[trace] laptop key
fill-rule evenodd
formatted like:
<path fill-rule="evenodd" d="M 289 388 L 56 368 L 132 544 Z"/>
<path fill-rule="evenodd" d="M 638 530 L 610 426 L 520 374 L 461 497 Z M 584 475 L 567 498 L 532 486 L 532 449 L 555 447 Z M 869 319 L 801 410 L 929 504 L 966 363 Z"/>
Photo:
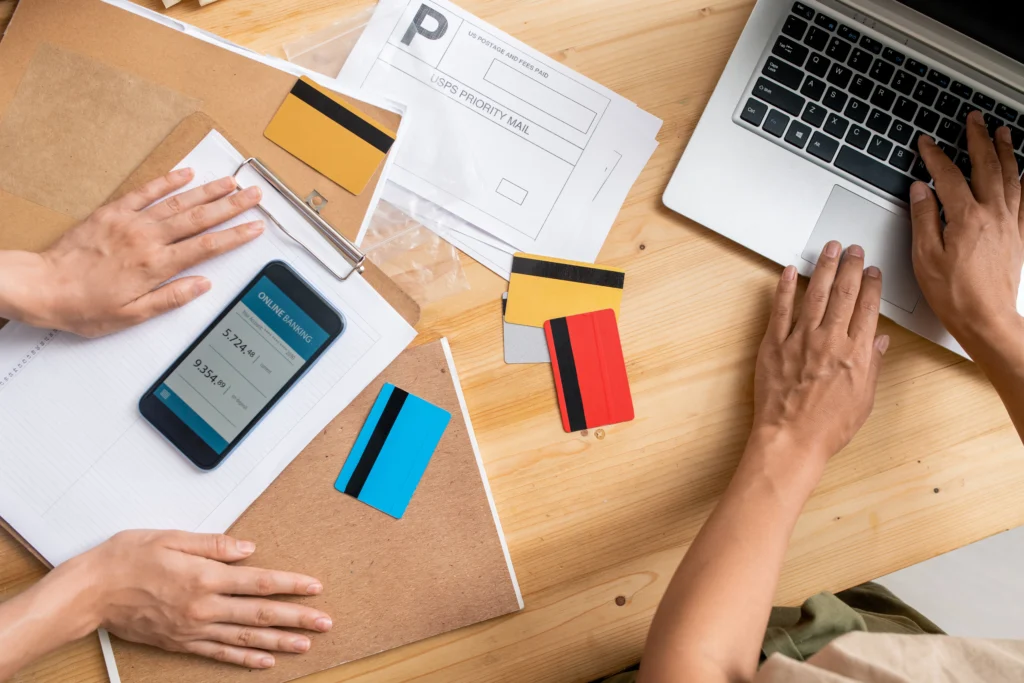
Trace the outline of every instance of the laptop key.
<path fill-rule="evenodd" d="M 898 66 L 902 65 L 905 59 L 905 55 L 889 47 L 885 47 L 882 53 L 882 57 L 887 60 Z"/>
<path fill-rule="evenodd" d="M 828 73 L 826 80 L 830 83 L 840 88 L 845 88 L 850 82 L 852 75 L 852 71 L 847 67 L 838 63 L 834 63 Z"/>
<path fill-rule="evenodd" d="M 972 103 L 983 109 L 988 111 L 992 111 L 995 105 L 994 99 L 980 92 L 976 92 L 972 99 Z"/>
<path fill-rule="evenodd" d="M 951 161 L 955 161 L 957 156 L 958 152 L 957 148 L 950 144 L 943 141 L 938 142 L 938 146 L 947 156 Z"/>
<path fill-rule="evenodd" d="M 824 50 L 830 37 L 828 32 L 816 26 L 812 26 L 804 39 L 804 43 L 811 48 L 820 52 Z"/>
<path fill-rule="evenodd" d="M 806 106 L 802 115 L 802 120 L 815 127 L 819 127 L 823 124 L 828 113 L 824 107 L 816 103 L 810 102 Z"/>
<path fill-rule="evenodd" d="M 810 57 L 807 61 L 806 68 L 808 72 L 820 78 L 824 78 L 828 71 L 831 61 L 820 54 L 816 53 L 812 53 Z"/>
<path fill-rule="evenodd" d="M 861 34 L 856 30 L 844 24 L 840 24 L 837 30 L 837 34 L 846 40 L 850 41 L 852 43 L 856 44 Z"/>
<path fill-rule="evenodd" d="M 931 182 L 932 178 L 920 156 L 913 165 L 911 171 L 911 175 L 916 179 L 927 183 Z"/>
<path fill-rule="evenodd" d="M 936 133 L 936 137 L 949 143 L 955 144 L 962 130 L 962 126 L 949 119 L 944 118 L 939 124 Z"/>
<path fill-rule="evenodd" d="M 815 10 L 799 2 L 795 2 L 791 11 L 809 21 L 814 19 L 815 14 Z"/>
<path fill-rule="evenodd" d="M 849 87 L 849 91 L 855 96 L 861 99 L 866 100 L 870 98 L 874 88 L 874 83 L 869 79 L 862 76 L 855 76 L 852 81 Z"/>
<path fill-rule="evenodd" d="M 1020 149 L 1022 144 L 1024 141 L 1024 131 L 1019 128 L 1015 126 L 1011 126 L 1010 129 L 1012 142 L 1015 149 Z"/>
<path fill-rule="evenodd" d="M 932 106 L 938 93 L 938 89 L 934 86 L 924 81 L 920 81 L 914 91 L 912 98 L 928 107 Z"/>
<path fill-rule="evenodd" d="M 828 90 L 823 100 L 823 104 L 829 108 L 837 111 L 842 111 L 848 98 L 847 94 L 833 87 Z"/>
<path fill-rule="evenodd" d="M 800 44 L 785 36 L 779 36 L 771 52 L 798 67 L 802 66 L 809 52 L 808 48 Z"/>
<path fill-rule="evenodd" d="M 911 141 L 909 145 L 910 149 L 916 153 L 919 153 L 918 143 L 921 136 L 925 135 L 927 134 L 921 131 L 917 131 L 912 135 Z"/>
<path fill-rule="evenodd" d="M 934 69 L 930 69 L 927 75 L 927 80 L 941 88 L 947 88 L 950 84 L 950 78 Z"/>
<path fill-rule="evenodd" d="M 829 114 L 824 127 L 824 131 L 835 137 L 841 139 L 849 126 L 849 122 L 847 120 L 836 114 Z"/>
<path fill-rule="evenodd" d="M 815 18 L 815 23 L 830 32 L 835 31 L 837 27 L 837 21 L 821 13 L 818 13 Z"/>
<path fill-rule="evenodd" d="M 914 123 L 917 127 L 922 129 L 929 133 L 933 132 L 941 117 L 935 112 L 929 109 L 921 108 L 915 118 Z"/>
<path fill-rule="evenodd" d="M 916 113 L 917 113 L 918 105 L 906 98 L 902 96 L 898 98 L 896 103 L 891 112 L 897 117 L 907 121 L 912 121 Z"/>
<path fill-rule="evenodd" d="M 807 76 L 803 86 L 800 91 L 803 96 L 816 101 L 820 99 L 826 88 L 825 82 L 810 75 Z"/>
<path fill-rule="evenodd" d="M 865 148 L 869 142 L 872 134 L 867 129 L 860 126 L 855 125 L 850 127 L 849 132 L 846 137 L 846 142 L 861 150 Z"/>
<path fill-rule="evenodd" d="M 860 40 L 860 46 L 872 53 L 876 55 L 880 54 L 883 46 L 881 43 L 866 35 L 863 35 Z"/>
<path fill-rule="evenodd" d="M 911 178 L 888 166 L 848 146 L 842 146 L 834 162 L 835 166 L 861 180 L 887 193 L 905 201 L 909 199 L 909 190 L 912 182 Z"/>
<path fill-rule="evenodd" d="M 973 93 L 973 89 L 970 87 L 958 81 L 954 80 L 951 84 L 949 89 L 960 98 L 967 99 L 971 97 Z"/>
<path fill-rule="evenodd" d="M 803 77 L 803 71 L 772 56 L 769 56 L 762 70 L 762 74 L 794 90 L 800 87 Z"/>
<path fill-rule="evenodd" d="M 785 137 L 785 141 L 789 144 L 801 149 L 806 145 L 811 133 L 811 128 L 799 121 L 794 120 L 790 125 Z"/>
<path fill-rule="evenodd" d="M 977 109 L 979 108 L 966 101 L 962 103 L 956 117 L 956 121 L 961 124 L 965 124 L 967 118 L 971 111 L 979 110 Z"/>
<path fill-rule="evenodd" d="M 895 67 L 881 59 L 876 59 L 871 68 L 869 75 L 875 80 L 887 86 L 895 71 Z"/>
<path fill-rule="evenodd" d="M 867 149 L 868 153 L 875 157 L 884 161 L 888 158 L 889 154 L 893 147 L 893 143 L 878 135 L 875 135 L 869 144 Z"/>
<path fill-rule="evenodd" d="M 895 120 L 890 127 L 888 134 L 889 139 L 903 145 L 908 144 L 914 131 L 914 127 L 903 121 Z"/>
<path fill-rule="evenodd" d="M 896 96 L 895 92 L 881 85 L 877 85 L 871 97 L 871 104 L 882 109 L 887 110 L 891 108 L 895 100 Z"/>
<path fill-rule="evenodd" d="M 917 78 L 903 70 L 898 70 L 892 82 L 891 87 L 898 92 L 908 96 L 912 93 L 917 80 Z"/>
<path fill-rule="evenodd" d="M 872 56 L 867 52 L 856 47 L 846 64 L 859 73 L 866 73 L 872 62 Z"/>
<path fill-rule="evenodd" d="M 1010 123 L 1016 122 L 1018 114 L 1016 110 L 1009 107 L 1001 103 L 997 103 L 995 112 L 997 116 L 1006 120 Z"/>
<path fill-rule="evenodd" d="M 825 54 L 830 58 L 840 61 L 845 61 L 851 50 L 852 45 L 837 36 L 832 38 L 826 50 Z"/>
<path fill-rule="evenodd" d="M 905 69 L 919 77 L 925 77 L 930 69 L 927 66 L 913 59 L 909 59 L 906 64 Z"/>
<path fill-rule="evenodd" d="M 766 116 L 762 128 L 769 133 L 777 137 L 782 137 L 786 130 L 790 120 L 788 116 L 776 109 L 771 109 Z"/>
<path fill-rule="evenodd" d="M 819 132 L 815 132 L 806 150 L 812 155 L 826 162 L 831 162 L 839 146 L 838 141 Z"/>
<path fill-rule="evenodd" d="M 896 146 L 891 155 L 888 162 L 900 170 L 905 172 L 909 172 L 913 164 L 914 156 L 908 149 Z"/>
<path fill-rule="evenodd" d="M 804 98 L 789 90 L 760 76 L 755 84 L 753 95 L 758 98 L 795 116 L 800 114 L 805 103 Z"/>
<path fill-rule="evenodd" d="M 798 41 L 802 39 L 808 26 L 807 22 L 804 21 L 795 16 L 789 15 L 783 27 L 782 33 L 793 38 Z"/>
<path fill-rule="evenodd" d="M 958 154 L 954 162 L 961 171 L 966 179 L 971 177 L 971 163 L 969 155 L 965 152 L 961 151 Z"/>
<path fill-rule="evenodd" d="M 949 117 L 954 117 L 960 105 L 960 99 L 951 94 L 943 91 L 939 96 L 935 106 L 936 109 L 942 114 Z"/>
<path fill-rule="evenodd" d="M 863 123 L 869 112 L 870 107 L 864 102 L 855 98 L 850 98 L 843 113 L 847 117 L 858 123 Z"/>
<path fill-rule="evenodd" d="M 1024 173 L 1024 156 L 1018 154 L 1014 154 L 1018 167 L 1018 176 Z"/>
<path fill-rule="evenodd" d="M 869 117 L 866 125 L 870 129 L 878 133 L 884 134 L 887 131 L 892 120 L 891 116 L 877 109 L 874 109 Z"/>
<path fill-rule="evenodd" d="M 1003 120 L 988 113 L 984 113 L 984 120 L 987 126 L 988 132 L 990 137 L 994 137 L 997 130 L 1005 124 Z"/>

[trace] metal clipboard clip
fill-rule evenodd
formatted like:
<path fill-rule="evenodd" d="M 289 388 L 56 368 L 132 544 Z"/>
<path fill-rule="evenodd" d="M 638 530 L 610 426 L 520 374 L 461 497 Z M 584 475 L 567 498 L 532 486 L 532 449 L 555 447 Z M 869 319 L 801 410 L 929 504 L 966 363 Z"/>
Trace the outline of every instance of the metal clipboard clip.
<path fill-rule="evenodd" d="M 354 273 L 363 273 L 365 269 L 365 255 L 349 240 L 334 230 L 319 214 L 320 208 L 326 203 L 326 199 L 315 190 L 306 201 L 302 200 L 257 158 L 251 157 L 241 163 L 232 176 L 237 181 L 238 174 L 247 166 L 251 168 L 284 197 L 307 221 L 315 229 L 340 253 L 352 267 L 347 273 L 341 274 L 325 262 L 305 244 L 285 228 L 261 203 L 256 207 L 286 235 L 300 246 L 329 272 L 341 281 L 345 281 Z"/>

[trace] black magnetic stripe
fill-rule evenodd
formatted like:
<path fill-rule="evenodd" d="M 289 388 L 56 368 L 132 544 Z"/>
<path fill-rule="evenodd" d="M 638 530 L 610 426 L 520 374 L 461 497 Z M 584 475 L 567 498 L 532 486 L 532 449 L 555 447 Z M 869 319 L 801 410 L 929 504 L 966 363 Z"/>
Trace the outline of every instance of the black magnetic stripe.
<path fill-rule="evenodd" d="M 519 257 L 514 258 L 511 272 L 520 274 L 620 289 L 624 287 L 625 273 L 604 270 L 576 265 L 564 264 Z"/>
<path fill-rule="evenodd" d="M 382 152 L 387 154 L 394 141 L 392 137 L 358 116 L 324 94 L 303 81 L 297 80 L 290 93 Z"/>
<path fill-rule="evenodd" d="M 373 431 L 361 457 L 346 486 L 345 493 L 358 498 L 396 420 L 408 396 L 408 392 L 395 387 L 386 404 L 380 418 Z"/>
<path fill-rule="evenodd" d="M 586 421 L 571 343 L 565 318 L 550 320 L 552 339 L 555 349 L 563 395 L 570 431 L 579 431 L 587 428 Z"/>

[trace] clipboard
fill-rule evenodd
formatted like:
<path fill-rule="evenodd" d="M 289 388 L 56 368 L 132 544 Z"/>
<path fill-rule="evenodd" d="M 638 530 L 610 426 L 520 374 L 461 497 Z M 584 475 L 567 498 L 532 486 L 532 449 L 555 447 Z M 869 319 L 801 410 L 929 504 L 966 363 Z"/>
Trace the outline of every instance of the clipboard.
<path fill-rule="evenodd" d="M 199 111 L 213 118 L 232 138 L 232 143 L 248 157 L 256 157 L 298 197 L 320 198 L 318 215 L 338 236 L 354 241 L 367 212 L 382 190 L 379 184 L 387 162 L 379 167 L 364 191 L 355 196 L 264 137 L 264 130 L 299 77 L 217 44 L 213 44 L 99 0 L 21 0 L 0 45 L 0 181 L 0 213 L 6 218 L 0 248 L 40 251 L 116 193 L 126 177 L 139 181 L 134 171 L 146 163 L 150 169 L 177 164 L 186 154 L 167 141 L 189 139 L 200 119 L 188 120 Z M 413 326 L 419 320 L 419 306 L 367 261 L 363 275 Z M 338 96 L 395 131 L 400 129 L 401 115 L 380 107 Z M 153 148 L 172 149 L 177 156 L 172 163 L 154 163 Z"/>

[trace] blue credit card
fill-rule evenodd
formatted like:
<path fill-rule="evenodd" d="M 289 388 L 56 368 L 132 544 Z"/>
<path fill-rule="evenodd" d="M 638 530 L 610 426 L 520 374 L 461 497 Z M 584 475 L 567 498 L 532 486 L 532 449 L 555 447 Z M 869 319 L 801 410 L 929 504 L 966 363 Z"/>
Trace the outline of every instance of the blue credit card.
<path fill-rule="evenodd" d="M 449 412 L 388 383 L 384 385 L 369 414 L 335 483 L 335 488 L 395 518 L 402 517 L 451 418 Z"/>

